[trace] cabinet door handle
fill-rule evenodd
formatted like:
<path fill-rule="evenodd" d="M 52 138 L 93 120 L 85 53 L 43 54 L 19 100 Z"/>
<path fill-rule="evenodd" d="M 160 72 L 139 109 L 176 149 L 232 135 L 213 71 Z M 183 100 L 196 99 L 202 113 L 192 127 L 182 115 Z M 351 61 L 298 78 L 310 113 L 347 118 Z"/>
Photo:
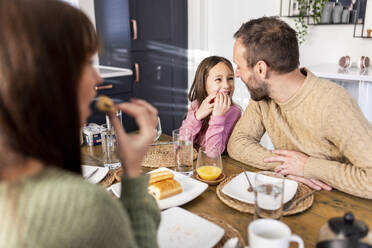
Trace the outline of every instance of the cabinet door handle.
<path fill-rule="evenodd" d="M 113 85 L 111 84 L 108 85 L 98 86 L 95 87 L 96 91 L 97 90 L 112 89 L 113 87 Z"/>
<path fill-rule="evenodd" d="M 138 82 L 140 81 L 139 74 L 139 64 L 137 63 L 134 64 L 135 70 L 135 82 L 139 83 Z"/>
<path fill-rule="evenodd" d="M 136 40 L 138 39 L 138 35 L 137 22 L 135 19 L 132 19 L 131 22 L 132 22 L 133 32 L 133 38 L 131 39 Z"/>

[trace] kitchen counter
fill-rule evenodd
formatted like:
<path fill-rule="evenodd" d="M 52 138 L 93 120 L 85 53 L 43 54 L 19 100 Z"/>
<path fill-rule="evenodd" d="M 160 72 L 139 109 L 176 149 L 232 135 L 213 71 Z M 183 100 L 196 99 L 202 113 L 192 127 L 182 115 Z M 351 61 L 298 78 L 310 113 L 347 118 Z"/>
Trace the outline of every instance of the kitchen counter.
<path fill-rule="evenodd" d="M 350 68 L 347 70 L 340 69 L 340 67 L 336 64 L 322 64 L 313 66 L 306 67 L 311 71 L 318 77 L 328 79 L 344 87 L 357 102 L 366 118 L 372 124 L 372 67 L 362 70 L 358 68 L 354 67 Z"/>
<path fill-rule="evenodd" d="M 336 64 L 319 64 L 321 65 L 317 65 L 306 67 L 317 76 L 323 78 L 333 79 L 337 80 L 354 81 L 365 81 L 372 82 L 372 68 L 363 69 L 363 70 L 356 67 L 352 67 L 346 70 L 342 69 Z"/>
<path fill-rule="evenodd" d="M 96 68 L 99 74 L 102 78 L 108 78 L 125 76 L 129 76 L 133 74 L 132 70 L 125 68 L 114 67 L 108 66 L 98 65 L 93 66 Z"/>

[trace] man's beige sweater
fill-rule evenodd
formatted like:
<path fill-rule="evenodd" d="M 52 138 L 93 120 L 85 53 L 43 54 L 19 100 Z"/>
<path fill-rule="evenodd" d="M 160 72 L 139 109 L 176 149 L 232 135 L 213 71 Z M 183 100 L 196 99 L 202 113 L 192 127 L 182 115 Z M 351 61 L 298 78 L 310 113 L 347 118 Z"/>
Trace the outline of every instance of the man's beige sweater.
<path fill-rule="evenodd" d="M 242 117 L 237 123 L 228 142 L 228 153 L 233 159 L 264 170 L 274 169 L 279 163 L 264 163 L 264 158 L 273 156 L 271 151 L 258 144 L 266 130 L 275 148 L 298 151 L 310 156 L 304 168 L 304 177 L 320 180 L 341 191 L 364 198 L 372 199 L 372 125 L 366 120 L 357 103 L 347 92 L 344 88 L 327 80 L 319 79 L 309 71 L 305 71 L 306 78 L 300 89 L 286 103 L 277 103 L 273 100 L 255 101 L 251 100 Z"/>

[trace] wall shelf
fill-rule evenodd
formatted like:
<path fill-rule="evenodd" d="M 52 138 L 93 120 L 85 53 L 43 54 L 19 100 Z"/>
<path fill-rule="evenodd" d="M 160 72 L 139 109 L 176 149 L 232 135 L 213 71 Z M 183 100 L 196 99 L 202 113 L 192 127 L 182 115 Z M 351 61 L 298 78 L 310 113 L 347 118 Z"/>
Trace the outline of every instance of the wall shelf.
<path fill-rule="evenodd" d="M 331 26 L 338 25 L 356 25 L 352 23 L 309 23 L 307 24 L 313 26 L 317 25 L 322 26 L 322 25 L 324 26 L 329 25 L 327 26 L 333 25 Z"/>
<path fill-rule="evenodd" d="M 345 25 L 347 26 L 354 25 L 353 38 L 372 38 L 372 33 L 371 37 L 367 36 L 365 32 L 365 22 L 367 10 L 368 0 L 357 0 L 356 10 L 354 4 L 354 11 L 356 11 L 354 20 L 350 20 L 350 23 L 321 23 L 310 14 L 310 0 L 306 0 L 306 13 L 303 17 L 306 18 L 306 25 L 313 26 L 326 26 L 335 25 L 339 26 Z M 298 13 L 298 0 L 280 0 L 280 17 L 289 18 L 299 18 L 301 17 Z M 292 13 L 297 13 L 297 14 L 293 15 Z"/>
<path fill-rule="evenodd" d="M 298 8 L 298 2 L 295 0 L 287 0 L 288 5 L 288 9 L 285 8 L 283 2 L 285 0 L 280 0 L 280 11 L 279 15 L 280 17 L 291 18 L 298 18 L 301 16 L 298 14 L 293 14 L 292 15 L 291 10 L 296 9 L 297 6 Z"/>
<path fill-rule="evenodd" d="M 365 20 L 367 11 L 366 12 L 368 4 L 368 0 L 365 0 L 365 10 L 364 15 L 362 18 L 361 24 L 360 22 L 359 24 L 357 19 L 354 24 L 354 28 L 353 37 L 356 38 L 372 38 L 372 37 L 364 35 Z M 358 1 L 357 11 L 357 15 L 358 17 L 361 10 L 361 2 L 363 1 Z M 358 31 L 357 30 L 358 28 L 362 29 Z"/>
<path fill-rule="evenodd" d="M 299 15 L 287 16 L 289 15 L 283 16 L 285 15 L 280 15 L 280 17 L 291 18 L 296 18 L 301 17 Z"/>
<path fill-rule="evenodd" d="M 321 64 L 317 65 L 309 66 L 308 69 L 313 72 L 316 76 L 323 78 L 328 78 L 338 80 L 347 80 L 357 82 L 361 81 L 366 82 L 372 83 L 372 68 L 368 68 L 362 69 L 356 67 L 352 67 L 348 69 L 342 69 L 336 64 Z"/>

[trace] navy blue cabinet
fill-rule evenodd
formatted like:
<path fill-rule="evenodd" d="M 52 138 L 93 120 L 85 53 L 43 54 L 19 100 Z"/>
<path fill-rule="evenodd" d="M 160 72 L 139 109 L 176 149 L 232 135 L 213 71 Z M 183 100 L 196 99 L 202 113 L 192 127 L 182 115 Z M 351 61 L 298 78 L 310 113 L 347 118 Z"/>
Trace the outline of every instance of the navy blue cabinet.
<path fill-rule="evenodd" d="M 113 66 L 127 68 L 131 68 L 131 40 L 130 35 L 131 29 L 129 21 L 129 12 L 128 1 L 116 0 L 94 0 L 95 7 L 96 25 L 97 32 L 100 38 L 101 44 L 99 55 L 99 60 L 101 65 Z M 130 76 L 125 76 L 123 77 L 105 78 L 102 85 L 104 89 L 97 90 L 97 95 L 106 95 L 110 97 L 117 103 L 127 101 L 133 96 L 133 78 Z M 91 104 L 92 113 L 87 122 L 93 122 L 98 124 L 102 124 L 106 122 L 104 114 L 94 108 L 95 101 Z M 127 131 L 133 131 L 137 128 L 133 119 L 123 113 L 123 125 Z"/>
<path fill-rule="evenodd" d="M 175 53 L 179 53 L 179 50 L 187 49 L 187 0 L 158 0 L 154 1 L 144 0 L 129 0 L 130 14 L 132 25 L 132 38 L 136 37 L 138 38 L 132 40 L 132 50 L 136 51 L 151 50 L 158 50 L 167 51 L 173 54 Z"/>
<path fill-rule="evenodd" d="M 101 50 L 99 54 L 99 60 L 101 65 L 115 66 L 120 67 L 130 67 L 131 63 L 130 59 L 131 41 L 130 35 L 131 29 L 129 19 L 129 15 L 128 0 L 95 0 L 94 2 L 96 25 L 97 32 L 101 41 Z"/>
<path fill-rule="evenodd" d="M 133 86 L 133 93 L 135 97 L 142 98 L 151 103 L 158 109 L 160 118 L 162 123 L 162 128 L 164 133 L 171 134 L 171 131 L 179 127 L 184 116 L 187 111 L 187 91 L 185 79 L 187 77 L 186 72 L 186 64 L 184 60 L 176 61 L 175 57 L 161 51 L 152 50 L 154 51 L 138 52 L 132 52 L 132 62 L 138 65 L 139 75 Z"/>
<path fill-rule="evenodd" d="M 179 127 L 187 111 L 187 0 L 94 0 L 95 8 L 96 26 L 102 42 L 102 49 L 99 55 L 100 64 L 104 65 L 131 68 L 134 76 L 111 80 L 105 80 L 105 84 L 115 84 L 114 88 L 99 93 L 120 97 L 125 101 L 131 97 L 146 99 L 158 109 L 162 124 L 163 133 L 170 134 L 172 130 Z M 132 129 L 136 129 L 135 124 Z"/>

